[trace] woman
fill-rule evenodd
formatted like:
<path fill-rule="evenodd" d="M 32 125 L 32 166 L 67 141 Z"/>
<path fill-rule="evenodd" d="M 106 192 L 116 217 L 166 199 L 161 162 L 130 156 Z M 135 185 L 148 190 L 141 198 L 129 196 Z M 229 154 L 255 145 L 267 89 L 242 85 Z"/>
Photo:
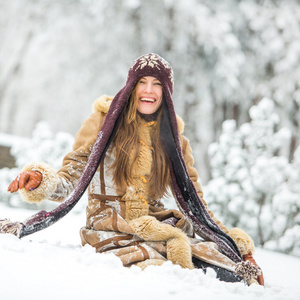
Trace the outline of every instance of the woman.
<path fill-rule="evenodd" d="M 22 172 L 10 185 L 8 189 L 12 193 L 20 190 L 21 197 L 29 202 L 40 202 L 45 199 L 61 202 L 68 197 L 76 186 L 89 186 L 89 197 L 86 226 L 82 228 L 80 234 L 83 245 L 89 244 L 96 248 L 97 252 L 113 253 L 119 257 L 125 266 L 137 265 L 144 268 L 150 265 L 161 265 L 167 260 L 188 269 L 211 267 L 215 269 L 219 278 L 226 281 L 235 281 L 246 280 L 249 284 L 256 281 L 263 285 L 263 277 L 257 266 L 252 256 L 254 245 L 250 237 L 240 229 L 236 228 L 229 230 L 208 211 L 193 163 L 192 151 L 188 141 L 182 134 L 184 125 L 180 117 L 175 115 L 172 98 L 173 84 L 173 72 L 170 64 L 157 55 L 151 53 L 138 58 L 129 69 L 126 85 L 114 98 L 103 96 L 94 103 L 94 112 L 84 123 L 76 136 L 72 151 L 65 156 L 61 169 L 57 172 L 45 164 L 32 163 L 25 167 Z M 165 209 L 161 200 L 169 188 L 173 191 L 180 211 Z M 94 161 L 97 171 L 89 172 Z M 91 180 L 86 179 L 86 174 L 93 176 Z M 202 239 L 195 239 L 196 232 Z M 252 262 L 244 264 L 243 260 Z M 96 155 L 100 160 L 95 160 Z"/>

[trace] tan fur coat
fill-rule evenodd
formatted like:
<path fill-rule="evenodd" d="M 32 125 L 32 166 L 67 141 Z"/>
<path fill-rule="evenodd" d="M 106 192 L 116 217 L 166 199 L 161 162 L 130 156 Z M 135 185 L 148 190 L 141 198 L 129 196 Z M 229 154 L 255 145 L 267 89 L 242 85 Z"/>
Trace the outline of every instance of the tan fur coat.
<path fill-rule="evenodd" d="M 152 201 L 148 196 L 148 190 L 147 179 L 151 170 L 152 157 L 150 132 L 155 124 L 149 124 L 142 118 L 139 122 L 139 135 L 141 142 L 140 152 L 134 166 L 134 185 L 116 188 L 112 180 L 112 171 L 110 167 L 114 159 L 113 151 L 109 148 L 94 177 L 88 189 L 89 199 L 87 210 L 87 222 L 80 232 L 83 244 L 90 244 L 99 252 L 115 253 L 122 261 L 126 267 L 136 263 L 143 268 L 151 264 L 159 265 L 167 260 L 186 268 L 194 268 L 191 259 L 192 255 L 210 263 L 233 270 L 235 264 L 225 256 L 220 253 L 215 243 L 195 240 L 192 226 L 178 210 L 166 210 L 161 201 Z M 98 133 L 103 123 L 113 97 L 103 96 L 94 102 L 93 108 L 95 112 L 85 121 L 76 136 L 72 151 L 65 156 L 61 169 L 56 172 L 49 166 L 43 164 L 33 163 L 26 166 L 24 170 L 37 170 L 43 174 L 42 184 L 34 191 L 21 190 L 21 195 L 27 202 L 40 202 L 45 199 L 61 202 L 70 194 L 81 175 L 87 162 Z M 202 187 L 198 181 L 198 174 L 193 165 L 194 161 L 191 148 L 187 139 L 183 135 L 184 123 L 178 116 L 178 125 L 180 133 L 182 150 L 189 174 L 199 195 L 200 199 L 203 199 Z M 225 232 L 232 236 L 239 248 L 242 255 L 254 250 L 254 244 L 250 237 L 240 229 L 229 230 L 208 210 L 211 216 L 221 228 Z M 165 222 L 173 218 L 177 219 L 176 228 Z"/>

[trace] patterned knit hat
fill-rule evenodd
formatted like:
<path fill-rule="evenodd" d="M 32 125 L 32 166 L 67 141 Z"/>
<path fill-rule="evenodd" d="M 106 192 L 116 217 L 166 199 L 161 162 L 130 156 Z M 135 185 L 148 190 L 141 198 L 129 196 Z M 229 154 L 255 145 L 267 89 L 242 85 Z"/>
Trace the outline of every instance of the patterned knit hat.
<path fill-rule="evenodd" d="M 95 143 L 87 164 L 78 183 L 71 195 L 59 206 L 50 212 L 42 211 L 33 216 L 24 223 L 4 225 L 12 232 L 18 226 L 16 236 L 22 237 L 45 228 L 51 225 L 68 213 L 80 199 L 87 188 L 94 175 L 112 140 L 117 129 L 127 103 L 133 91 L 136 84 L 141 77 L 148 76 L 152 76 L 157 78 L 161 82 L 163 91 L 163 103 L 162 118 L 160 126 L 161 141 L 168 159 L 173 190 L 175 194 L 178 207 L 192 223 L 196 233 L 205 239 L 213 241 L 218 244 L 221 251 L 236 263 L 242 260 L 236 245 L 231 238 L 222 231 L 210 216 L 203 203 L 199 198 L 194 186 L 188 174 L 181 148 L 177 124 L 177 120 L 172 99 L 173 85 L 173 72 L 169 63 L 156 54 L 151 53 L 142 56 L 135 60 L 129 70 L 125 86 L 120 90 L 114 98 L 111 104 L 103 125 L 99 132 Z"/>
<path fill-rule="evenodd" d="M 144 55 L 136 59 L 133 63 L 129 70 L 126 83 L 126 86 L 131 87 L 135 86 L 135 85 L 139 79 L 145 76 L 152 76 L 157 78 L 162 84 L 164 88 L 164 92 L 169 92 L 167 93 L 171 95 L 173 92 L 174 79 L 173 78 L 173 71 L 171 65 L 161 57 L 158 55 L 153 53 L 149 53 L 151 54 Z"/>

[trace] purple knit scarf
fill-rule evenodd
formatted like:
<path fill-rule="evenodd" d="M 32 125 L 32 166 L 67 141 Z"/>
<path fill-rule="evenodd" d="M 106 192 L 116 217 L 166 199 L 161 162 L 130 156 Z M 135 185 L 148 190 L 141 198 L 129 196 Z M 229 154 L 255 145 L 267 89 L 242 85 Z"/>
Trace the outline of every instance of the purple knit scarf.
<path fill-rule="evenodd" d="M 136 84 L 139 79 L 145 76 L 151 76 L 155 77 L 162 83 L 163 91 L 163 113 L 160 131 L 161 131 L 161 138 L 169 163 L 173 189 L 175 193 L 178 206 L 192 223 L 197 234 L 207 240 L 214 241 L 225 255 L 235 262 L 242 261 L 239 251 L 233 240 L 219 228 L 209 215 L 203 203 L 199 198 L 192 182 L 188 174 L 181 148 L 177 124 L 177 120 L 172 99 L 173 85 L 173 72 L 171 66 L 166 61 L 156 54 L 151 53 L 140 57 L 133 64 L 129 70 L 126 85 L 118 93 L 114 98 L 112 102 L 104 123 L 98 135 L 86 166 L 78 183 L 71 195 L 60 205 L 56 208 L 49 212 L 41 211 L 33 216 L 23 223 L 18 235 L 20 238 L 45 228 L 51 225 L 63 217 L 73 208 L 83 195 L 94 175 L 112 140 L 117 129 L 125 107 Z"/>

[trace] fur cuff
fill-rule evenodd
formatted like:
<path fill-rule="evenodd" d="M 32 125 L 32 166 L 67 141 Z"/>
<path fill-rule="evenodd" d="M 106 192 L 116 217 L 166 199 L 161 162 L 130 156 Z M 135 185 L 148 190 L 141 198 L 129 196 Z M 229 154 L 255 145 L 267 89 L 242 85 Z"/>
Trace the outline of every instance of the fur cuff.
<path fill-rule="evenodd" d="M 35 190 L 29 191 L 24 188 L 19 190 L 21 198 L 25 201 L 31 203 L 39 203 L 44 200 L 50 197 L 55 191 L 59 182 L 59 177 L 53 168 L 48 165 L 44 163 L 32 163 L 27 165 L 23 168 L 21 172 L 32 171 L 39 171 L 43 176 L 42 182 L 40 184 Z"/>
<path fill-rule="evenodd" d="M 254 243 L 252 239 L 246 232 L 239 228 L 234 228 L 230 229 L 228 234 L 229 234 L 236 244 L 242 256 L 249 253 L 251 251 L 253 254 L 255 250 L 255 246 Z"/>

